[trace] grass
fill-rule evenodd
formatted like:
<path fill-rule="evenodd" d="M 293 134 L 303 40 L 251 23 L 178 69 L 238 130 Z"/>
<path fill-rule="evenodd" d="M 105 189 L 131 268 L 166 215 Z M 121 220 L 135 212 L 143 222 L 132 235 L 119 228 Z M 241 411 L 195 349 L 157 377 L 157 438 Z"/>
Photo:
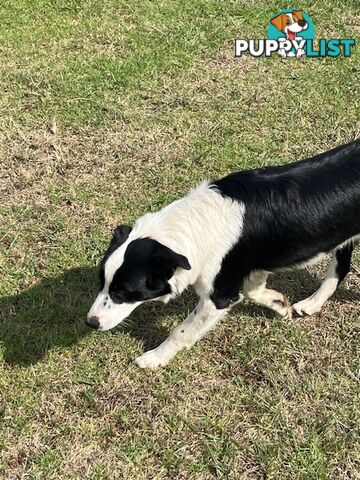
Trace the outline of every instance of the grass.
<path fill-rule="evenodd" d="M 0 323 L 0 477 L 6 479 L 299 479 L 355 479 L 360 477 L 359 391 L 359 253 L 354 256 L 353 269 L 338 292 L 319 315 L 284 322 L 261 308 L 243 303 L 221 326 L 190 351 L 182 353 L 165 369 L 149 373 L 135 368 L 133 357 L 163 340 L 169 329 L 183 319 L 196 300 L 190 292 L 168 306 L 150 305 L 135 311 L 128 326 L 111 333 L 95 334 L 82 325 L 97 288 L 97 264 L 115 224 L 131 222 L 146 211 L 153 211 L 182 195 L 204 177 L 216 177 L 237 169 L 294 161 L 359 137 L 359 52 L 357 47 L 349 59 L 285 61 L 272 59 L 233 58 L 233 40 L 237 37 L 264 37 L 266 23 L 279 10 L 278 2 L 257 2 L 201 0 L 196 2 L 164 0 L 157 2 L 11 0 L 0 5 L 0 179 Z M 301 6 L 313 19 L 318 37 L 357 38 L 360 19 L 356 1 L 303 2 Z M 320 269 L 283 275 L 273 280 L 294 302 L 315 290 Z"/>

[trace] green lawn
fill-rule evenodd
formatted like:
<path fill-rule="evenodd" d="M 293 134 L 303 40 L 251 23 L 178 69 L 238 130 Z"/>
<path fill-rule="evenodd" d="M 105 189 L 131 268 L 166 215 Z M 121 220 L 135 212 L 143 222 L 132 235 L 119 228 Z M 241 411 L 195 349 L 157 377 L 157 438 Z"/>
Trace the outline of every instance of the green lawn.
<path fill-rule="evenodd" d="M 205 178 L 217 177 L 235 170 L 298 160 L 360 136 L 360 54 L 357 46 L 350 58 L 293 60 L 233 58 L 235 37 L 264 38 L 268 21 L 279 9 L 278 1 L 164 0 L 157 1 L 73 0 L 2 0 L 0 12 L 0 479 L 23 479 L 159 479 L 354 480 L 360 478 L 359 298 L 360 255 L 355 255 L 352 271 L 332 300 L 317 316 L 284 321 L 256 306 L 244 302 L 219 327 L 191 350 L 180 353 L 168 367 L 152 372 L 137 369 L 134 357 L 165 339 L 168 329 L 184 318 L 196 301 L 191 291 L 170 305 L 149 305 L 136 311 L 127 325 L 114 332 L 99 334 L 84 327 L 84 318 L 97 290 L 97 266 L 115 224 L 132 222 L 143 213 L 161 208 Z M 360 22 L 358 1 L 305 2 L 293 7 L 302 8 L 312 17 L 318 38 L 359 38 Z M 321 269 L 281 275 L 273 280 L 293 301 L 302 299 L 316 288 Z"/>

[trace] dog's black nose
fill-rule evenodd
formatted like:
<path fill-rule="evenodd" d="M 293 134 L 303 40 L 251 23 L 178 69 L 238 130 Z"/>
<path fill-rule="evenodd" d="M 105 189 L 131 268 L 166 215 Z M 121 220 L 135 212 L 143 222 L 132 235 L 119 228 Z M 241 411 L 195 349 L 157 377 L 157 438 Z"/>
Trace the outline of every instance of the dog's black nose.
<path fill-rule="evenodd" d="M 100 324 L 99 319 L 97 316 L 92 316 L 89 318 L 87 318 L 86 323 L 88 326 L 94 329 L 98 329 Z"/>
<path fill-rule="evenodd" d="M 306 25 L 306 21 L 304 19 L 300 19 L 299 21 L 298 19 L 298 25 L 302 27 L 304 27 Z"/>

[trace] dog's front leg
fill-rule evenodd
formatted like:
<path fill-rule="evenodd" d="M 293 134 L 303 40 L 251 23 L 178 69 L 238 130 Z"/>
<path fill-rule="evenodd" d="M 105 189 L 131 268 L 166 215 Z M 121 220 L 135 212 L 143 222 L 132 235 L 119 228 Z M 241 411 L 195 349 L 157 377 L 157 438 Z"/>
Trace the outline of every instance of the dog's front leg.
<path fill-rule="evenodd" d="M 185 320 L 170 333 L 169 337 L 156 348 L 147 352 L 136 358 L 137 365 L 142 368 L 149 368 L 154 369 L 167 364 L 178 352 L 184 348 L 189 348 L 193 345 L 215 327 L 218 322 L 226 315 L 229 309 L 217 309 L 211 299 L 207 298 L 201 299 L 196 307 Z"/>

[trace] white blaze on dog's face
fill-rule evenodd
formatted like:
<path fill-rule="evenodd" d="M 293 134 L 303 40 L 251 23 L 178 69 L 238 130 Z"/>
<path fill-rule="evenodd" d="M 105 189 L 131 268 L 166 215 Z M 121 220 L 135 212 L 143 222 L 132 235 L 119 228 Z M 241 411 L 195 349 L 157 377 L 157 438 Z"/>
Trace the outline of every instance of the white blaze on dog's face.
<path fill-rule="evenodd" d="M 87 316 L 87 326 L 104 331 L 112 328 L 127 318 L 135 308 L 146 301 L 155 300 L 160 300 L 167 296 L 171 295 L 172 291 L 169 281 L 174 274 L 177 268 L 190 269 L 190 265 L 186 257 L 177 253 L 151 238 L 129 238 L 131 227 L 119 226 L 115 231 L 108 249 L 101 263 L 100 275 L 101 291 L 98 295 Z"/>

